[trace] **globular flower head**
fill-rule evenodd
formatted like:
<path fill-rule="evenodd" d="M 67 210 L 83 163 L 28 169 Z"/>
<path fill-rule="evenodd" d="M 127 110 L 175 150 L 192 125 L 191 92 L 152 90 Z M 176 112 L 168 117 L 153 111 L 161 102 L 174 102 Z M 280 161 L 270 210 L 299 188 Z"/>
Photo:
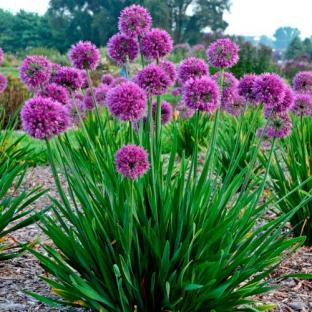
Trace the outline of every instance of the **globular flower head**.
<path fill-rule="evenodd" d="M 69 100 L 69 101 L 66 106 L 67 109 L 70 117 L 71 126 L 72 125 L 78 126 L 81 122 L 83 120 L 86 118 L 86 109 L 83 100 L 83 95 L 79 94 L 75 94 L 73 98 Z"/>
<path fill-rule="evenodd" d="M 120 32 L 130 37 L 134 37 L 141 36 L 150 30 L 152 22 L 152 19 L 147 9 L 139 5 L 135 4 L 125 8 L 121 13 L 118 24 Z"/>
<path fill-rule="evenodd" d="M 39 96 L 46 97 L 50 98 L 64 105 L 66 105 L 67 104 L 69 100 L 69 96 L 66 88 L 62 86 L 58 85 L 54 83 L 52 83 L 44 86 L 44 89 L 39 91 L 37 95 Z"/>
<path fill-rule="evenodd" d="M 292 91 L 289 87 L 285 86 L 285 94 L 284 98 L 281 102 L 276 105 L 265 105 L 264 110 L 264 114 L 267 119 L 272 113 L 278 113 L 287 112 L 293 104 L 294 102 L 294 96 Z"/>
<path fill-rule="evenodd" d="M 40 85 L 44 85 L 49 80 L 51 73 L 51 64 L 47 58 L 43 56 L 27 56 L 23 61 L 20 68 L 20 76 L 22 80 L 26 85 L 29 89 L 34 90 L 38 89 Z"/>
<path fill-rule="evenodd" d="M 111 74 L 104 74 L 101 78 L 101 83 L 104 84 L 109 85 L 113 82 L 114 78 Z"/>
<path fill-rule="evenodd" d="M 161 123 L 164 125 L 170 122 L 172 118 L 173 112 L 172 107 L 169 103 L 165 101 L 161 101 L 160 103 L 161 107 Z M 156 121 L 157 115 L 157 104 L 155 101 L 152 106 L 152 110 L 153 116 L 154 121 Z"/>
<path fill-rule="evenodd" d="M 122 65 L 121 66 L 125 64 L 129 61 L 130 62 L 134 61 L 138 55 L 139 51 L 139 46 L 137 41 L 133 38 L 127 36 L 123 34 L 118 33 L 118 34 L 113 35 L 108 42 L 107 46 L 108 50 L 108 54 L 111 59 L 115 61 L 118 65 Z"/>
<path fill-rule="evenodd" d="M 293 80 L 293 88 L 296 92 L 301 93 L 306 93 L 312 95 L 312 72 L 310 71 L 303 71 L 296 74 Z"/>
<path fill-rule="evenodd" d="M 248 102 L 252 104 L 256 104 L 256 100 L 254 95 L 253 88 L 255 82 L 257 78 L 257 75 L 255 74 L 245 74 L 239 81 L 237 89 L 239 95 L 244 97 L 246 100 Z"/>
<path fill-rule="evenodd" d="M 134 83 L 129 81 L 119 85 L 109 90 L 106 96 L 106 102 L 109 109 L 112 114 L 118 118 L 123 121 L 132 121 L 139 120 L 144 114 L 146 110 L 147 98 L 145 93 L 138 85 Z"/>
<path fill-rule="evenodd" d="M 108 92 L 110 89 L 108 85 L 104 84 L 100 84 L 96 89 L 95 87 L 95 96 L 97 103 L 101 106 L 105 106 L 106 104 L 106 96 Z"/>
<path fill-rule="evenodd" d="M 63 66 L 57 70 L 56 71 L 53 78 L 53 82 L 62 86 L 66 88 L 71 91 L 79 90 L 82 86 L 83 80 L 82 82 L 80 71 L 74 68 Z"/>
<path fill-rule="evenodd" d="M 215 81 L 209 77 L 205 76 L 193 79 L 189 79 L 184 86 L 183 91 L 183 99 L 185 104 L 192 109 L 201 111 L 205 111 L 211 113 L 215 111 L 218 105 L 219 99 L 219 94 L 218 87 Z"/>
<path fill-rule="evenodd" d="M 115 156 L 115 163 L 117 171 L 123 176 L 131 179 L 135 180 L 144 175 L 148 170 L 150 166 L 148 159 L 148 155 L 144 148 L 140 146 L 130 144 L 124 146 L 118 150 Z"/>
<path fill-rule="evenodd" d="M 194 115 L 195 111 L 195 110 L 190 108 L 187 106 L 182 102 L 181 102 L 176 105 L 176 110 L 179 114 L 180 117 L 184 120 L 191 118 Z"/>
<path fill-rule="evenodd" d="M 0 74 L 0 93 L 3 93 L 7 87 L 8 83 L 7 79 L 4 75 Z"/>
<path fill-rule="evenodd" d="M 138 73 L 135 78 L 135 82 L 146 92 L 148 96 L 160 95 L 165 94 L 167 90 L 171 83 L 169 79 L 167 74 L 158 66 L 154 64 L 150 64 L 140 71 Z"/>
<path fill-rule="evenodd" d="M 257 77 L 254 83 L 253 88 L 253 93 L 256 101 L 265 105 L 272 107 L 279 105 L 284 99 L 285 95 L 285 85 L 281 78 L 277 74 L 269 73 L 264 73 Z"/>
<path fill-rule="evenodd" d="M 95 103 L 90 89 L 87 89 L 85 95 L 83 99 L 84 109 L 87 110 L 93 110 L 95 107 Z"/>
<path fill-rule="evenodd" d="M 284 113 L 276 113 L 270 116 L 266 130 L 266 136 L 270 138 L 283 138 L 288 136 L 291 132 L 292 127 L 292 123 L 290 118 L 286 112 L 282 112 Z"/>
<path fill-rule="evenodd" d="M 2 48 L 0 48 L 0 65 L 2 65 L 4 57 L 4 54 Z"/>
<path fill-rule="evenodd" d="M 87 74 L 86 70 L 80 70 L 80 76 L 82 83 L 81 88 L 84 89 L 88 88 L 89 86 Z"/>
<path fill-rule="evenodd" d="M 176 80 L 176 70 L 175 66 L 172 62 L 165 60 L 161 60 L 159 64 L 159 66 L 167 75 L 170 81 L 170 86 L 174 85 Z"/>
<path fill-rule="evenodd" d="M 207 55 L 209 62 L 213 67 L 218 68 L 229 68 L 235 65 L 238 61 L 239 57 L 238 55 L 239 49 L 238 45 L 229 39 L 225 38 L 226 39 L 219 39 L 217 40 L 208 47 L 207 51 Z"/>
<path fill-rule="evenodd" d="M 201 59 L 193 57 L 188 57 L 190 58 L 185 59 L 180 65 L 178 69 L 178 78 L 181 84 L 183 84 L 188 80 L 191 78 L 196 78 L 208 75 L 209 74 L 208 65 Z"/>
<path fill-rule="evenodd" d="M 156 28 L 155 28 L 145 34 L 142 38 L 141 47 L 142 52 L 145 57 L 150 60 L 157 59 L 164 57 L 172 51 L 173 47 L 173 42 L 169 34 L 164 30 Z"/>
<path fill-rule="evenodd" d="M 244 112 L 246 105 L 246 101 L 244 97 L 237 95 L 234 98 L 229 101 L 225 101 L 223 104 L 222 109 L 233 116 L 236 117 L 240 115 Z"/>
<path fill-rule="evenodd" d="M 39 96 L 31 99 L 27 101 L 22 109 L 21 114 L 22 126 L 25 132 L 26 132 L 31 136 L 37 139 L 49 139 L 65 131 L 69 125 L 70 122 L 68 110 L 65 106 L 57 102 L 52 99 Z"/>
<path fill-rule="evenodd" d="M 309 95 L 304 93 L 297 93 L 294 98 L 294 102 L 291 108 L 291 111 L 295 114 L 299 116 L 312 116 L 312 96 Z"/>
<path fill-rule="evenodd" d="M 83 70 L 95 70 L 98 65 L 100 61 L 100 55 L 99 51 L 96 46 L 92 43 L 88 41 L 79 41 L 79 42 L 72 46 L 70 50 L 68 55 L 70 59 L 73 66 L 78 69 Z"/>
<path fill-rule="evenodd" d="M 111 88 L 113 88 L 121 84 L 128 82 L 128 81 L 129 80 L 124 77 L 117 77 L 117 79 L 116 77 L 110 85 Z"/>
<path fill-rule="evenodd" d="M 175 97 L 181 96 L 182 94 L 182 88 L 180 87 L 176 87 L 178 88 L 174 88 L 172 91 L 172 95 Z"/>
<path fill-rule="evenodd" d="M 232 73 L 228 72 L 224 72 L 222 88 L 221 101 L 221 107 L 225 106 L 223 105 L 228 105 L 228 103 L 234 103 L 234 100 L 237 96 L 237 91 L 238 81 L 234 75 Z M 220 82 L 221 76 L 220 72 L 218 72 L 212 76 L 212 78 L 218 85 Z"/>

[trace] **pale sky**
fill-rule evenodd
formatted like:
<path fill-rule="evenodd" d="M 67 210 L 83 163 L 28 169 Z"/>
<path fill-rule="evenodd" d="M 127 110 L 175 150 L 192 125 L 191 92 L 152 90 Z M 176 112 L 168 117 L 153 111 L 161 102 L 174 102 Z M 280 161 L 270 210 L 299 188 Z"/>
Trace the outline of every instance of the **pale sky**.
<path fill-rule="evenodd" d="M 263 34 L 272 36 L 276 29 L 281 26 L 286 26 L 297 27 L 301 32 L 303 37 L 312 36 L 312 0 L 232 0 L 232 4 L 230 13 L 225 12 L 225 18 L 229 25 L 226 31 L 228 34 L 249 35 L 259 36 Z M 6 9 L 15 12 L 21 9 L 28 11 L 36 12 L 43 15 L 47 9 L 49 0 L 0 0 L 0 8 Z"/>

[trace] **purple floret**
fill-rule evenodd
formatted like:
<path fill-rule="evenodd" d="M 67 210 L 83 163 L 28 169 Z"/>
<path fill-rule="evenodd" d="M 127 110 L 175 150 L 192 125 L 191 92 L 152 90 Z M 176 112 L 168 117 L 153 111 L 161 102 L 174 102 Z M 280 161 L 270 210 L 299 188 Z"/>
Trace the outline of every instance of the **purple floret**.
<path fill-rule="evenodd" d="M 191 78 L 197 78 L 208 75 L 209 73 L 208 65 L 201 59 L 193 57 L 192 57 L 185 59 L 180 65 L 178 69 L 178 78 L 181 84 L 183 84 L 188 80 Z"/>

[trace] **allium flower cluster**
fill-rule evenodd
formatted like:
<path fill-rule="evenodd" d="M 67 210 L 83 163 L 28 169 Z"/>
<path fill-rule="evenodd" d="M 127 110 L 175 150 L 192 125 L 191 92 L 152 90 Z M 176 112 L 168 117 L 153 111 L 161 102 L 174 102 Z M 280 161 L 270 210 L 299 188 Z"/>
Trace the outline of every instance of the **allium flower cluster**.
<path fill-rule="evenodd" d="M 44 90 L 40 90 L 37 95 L 39 96 L 46 97 L 50 98 L 64 105 L 65 105 L 68 103 L 69 99 L 68 93 L 66 88 L 62 86 L 58 85 L 54 83 L 50 83 L 52 84 L 45 85 Z"/>
<path fill-rule="evenodd" d="M 244 97 L 236 95 L 231 101 L 226 101 L 222 107 L 223 110 L 235 117 L 239 116 L 240 115 L 244 112 L 246 105 L 246 101 Z"/>
<path fill-rule="evenodd" d="M 283 138 L 288 136 L 291 132 L 292 127 L 292 123 L 290 118 L 286 112 L 283 113 L 275 114 L 274 114 L 270 116 L 266 130 L 266 136 L 270 138 Z"/>
<path fill-rule="evenodd" d="M 70 91 L 74 91 L 81 88 L 83 82 L 81 78 L 80 71 L 74 68 L 63 66 L 55 72 L 53 79 L 53 82 L 62 86 L 70 90 Z"/>
<path fill-rule="evenodd" d="M 83 69 L 88 70 L 95 70 L 98 65 L 100 61 L 100 55 L 99 51 L 96 46 L 92 43 L 88 41 L 79 41 L 79 42 L 72 46 L 70 50 L 68 55 L 70 59 L 73 66 L 78 69 L 83 70 Z"/>
<path fill-rule="evenodd" d="M 219 96 L 218 87 L 215 81 L 206 76 L 200 77 L 202 78 L 189 79 L 184 86 L 183 91 L 183 98 L 184 102 L 189 108 L 201 111 L 205 111 L 211 113 L 216 110 L 219 100 Z"/>
<path fill-rule="evenodd" d="M 190 108 L 183 103 L 181 102 L 176 105 L 176 110 L 179 114 L 179 115 L 183 120 L 191 118 L 194 115 L 195 111 L 195 110 Z"/>
<path fill-rule="evenodd" d="M 151 60 L 155 59 L 156 60 L 166 56 L 168 54 L 172 51 L 173 47 L 173 42 L 169 34 L 164 30 L 156 28 L 154 28 L 149 32 L 145 34 L 142 38 L 141 46 L 141 50 L 143 54 L 147 59 Z"/>
<path fill-rule="evenodd" d="M 86 111 L 85 106 L 83 100 L 83 95 L 82 97 L 78 96 L 74 96 L 74 98 L 69 100 L 68 104 L 65 106 L 67 107 L 70 118 L 71 125 L 79 125 L 81 121 L 81 120 L 85 119 L 86 115 Z"/>
<path fill-rule="evenodd" d="M 97 103 L 101 106 L 105 106 L 106 104 L 106 96 L 110 88 L 108 85 L 104 84 L 100 84 L 96 89 L 95 87 L 95 96 Z"/>
<path fill-rule="evenodd" d="M 161 107 L 161 123 L 164 125 L 170 122 L 172 118 L 173 112 L 172 107 L 169 102 L 163 101 L 160 103 Z M 155 101 L 152 105 L 152 109 L 153 117 L 154 121 L 156 121 L 157 115 L 157 104 Z"/>
<path fill-rule="evenodd" d="M 22 126 L 25 132 L 26 132 L 31 136 L 38 139 L 49 139 L 65 131 L 69 125 L 70 121 L 68 111 L 66 107 L 59 103 L 49 98 L 38 96 L 27 101 L 22 109 L 21 114 Z"/>
<path fill-rule="evenodd" d="M 301 93 L 307 93 L 311 95 L 312 97 L 312 72 L 310 71 L 303 71 L 296 74 L 293 80 L 293 88 L 296 92 Z"/>
<path fill-rule="evenodd" d="M 238 81 L 234 75 L 229 72 L 224 72 L 222 88 L 221 100 L 221 104 L 222 108 L 224 106 L 233 104 L 234 100 L 237 96 L 237 91 Z M 221 76 L 220 72 L 218 72 L 212 76 L 212 78 L 218 85 L 220 82 Z"/>
<path fill-rule="evenodd" d="M 115 61 L 118 65 L 122 65 L 121 66 L 125 64 L 129 61 L 130 62 L 134 61 L 138 55 L 139 51 L 139 46 L 137 41 L 133 38 L 127 36 L 123 34 L 118 33 L 118 34 L 113 35 L 108 42 L 107 46 L 108 50 L 108 54 L 111 59 Z"/>
<path fill-rule="evenodd" d="M 126 82 L 129 82 L 127 81 L 129 80 L 124 77 L 117 77 L 117 79 L 116 77 L 110 85 L 111 88 L 113 88 Z"/>
<path fill-rule="evenodd" d="M 277 75 L 272 73 L 264 73 L 259 76 L 254 83 L 253 88 L 253 92 L 256 102 L 262 103 L 271 107 L 271 108 L 277 106 L 284 100 L 285 94 L 285 85 L 281 78 Z"/>
<path fill-rule="evenodd" d="M 82 83 L 81 88 L 84 89 L 85 89 L 89 87 L 89 84 L 86 70 L 80 70 L 80 76 Z"/>
<path fill-rule="evenodd" d="M 294 98 L 294 102 L 291 108 L 291 111 L 295 114 L 299 116 L 312 116 L 312 97 L 307 94 L 303 93 L 297 93 Z"/>
<path fill-rule="evenodd" d="M 7 87 L 8 83 L 7 79 L 4 75 L 0 74 L 0 93 L 3 93 Z"/>
<path fill-rule="evenodd" d="M 174 85 L 176 80 L 176 70 L 175 66 L 172 62 L 165 60 L 161 60 L 159 64 L 159 66 L 167 75 L 170 81 L 170 86 Z"/>
<path fill-rule="evenodd" d="M 238 62 L 239 58 L 238 54 L 239 50 L 239 46 L 229 39 L 225 38 L 227 39 L 219 39 L 217 40 L 209 46 L 207 50 L 207 54 L 208 60 L 211 65 L 216 68 L 228 68 L 233 66 Z"/>
<path fill-rule="evenodd" d="M 178 88 L 174 88 L 172 91 L 172 95 L 175 97 L 181 96 L 182 94 L 182 88 L 180 87 L 176 87 Z"/>
<path fill-rule="evenodd" d="M 142 117 L 146 110 L 147 98 L 145 93 L 138 85 L 134 83 L 129 81 L 120 85 L 109 90 L 106 96 L 106 102 L 109 109 L 112 114 L 118 118 L 123 121 L 133 121 L 138 120 Z"/>
<path fill-rule="evenodd" d="M 135 78 L 135 82 L 146 92 L 148 96 L 160 95 L 165 94 L 167 90 L 171 83 L 169 79 L 167 74 L 158 66 L 154 64 L 150 64 L 140 71 L 138 73 Z"/>
<path fill-rule="evenodd" d="M 118 24 L 120 32 L 130 37 L 136 37 L 141 36 L 150 30 L 152 22 L 152 19 L 148 11 L 143 7 L 135 4 L 125 8 L 121 13 Z"/>
<path fill-rule="evenodd" d="M 113 83 L 114 77 L 110 74 L 104 74 L 101 78 L 101 82 L 102 84 L 111 85 L 112 81 Z"/>
<path fill-rule="evenodd" d="M 45 83 L 49 81 L 51 73 L 51 64 L 47 58 L 43 56 L 27 56 L 23 61 L 20 68 L 20 76 L 22 80 L 30 90 L 38 89 L 40 85 L 44 85 Z"/>
<path fill-rule="evenodd" d="M 185 59 L 180 65 L 178 69 L 178 78 L 181 84 L 183 84 L 188 80 L 191 78 L 197 78 L 208 75 L 209 74 L 208 65 L 201 59 L 193 57 L 192 57 Z"/>
<path fill-rule="evenodd" d="M 0 65 L 2 65 L 4 58 L 4 54 L 2 48 L 0 48 Z"/>
<path fill-rule="evenodd" d="M 285 86 L 285 94 L 284 98 L 281 102 L 276 105 L 265 105 L 264 110 L 264 114 L 266 118 L 269 118 L 270 115 L 274 113 L 278 113 L 287 112 L 293 104 L 294 102 L 294 96 L 292 91 L 289 87 Z"/>
<path fill-rule="evenodd" d="M 239 81 L 237 89 L 239 95 L 244 97 L 246 100 L 248 102 L 252 104 L 256 104 L 256 100 L 254 95 L 253 88 L 255 82 L 257 78 L 257 75 L 255 74 L 245 74 Z"/>

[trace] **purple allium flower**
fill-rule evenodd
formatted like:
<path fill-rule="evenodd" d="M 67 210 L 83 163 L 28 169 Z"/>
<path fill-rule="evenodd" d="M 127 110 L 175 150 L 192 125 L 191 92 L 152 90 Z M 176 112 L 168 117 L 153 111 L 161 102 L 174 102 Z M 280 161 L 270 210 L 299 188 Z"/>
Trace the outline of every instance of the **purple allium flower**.
<path fill-rule="evenodd" d="M 126 121 L 134 121 L 140 119 L 143 115 L 146 110 L 147 98 L 145 93 L 138 85 L 134 83 L 129 81 L 113 88 L 109 90 L 106 96 L 106 102 L 109 109 L 112 114 L 121 120 Z"/>
<path fill-rule="evenodd" d="M 2 65 L 4 58 L 4 54 L 2 48 L 0 48 L 0 65 Z"/>
<path fill-rule="evenodd" d="M 234 66 L 238 61 L 239 57 L 238 55 L 239 49 L 238 45 L 229 39 L 225 38 L 226 39 L 219 39 L 217 40 L 208 47 L 207 52 L 207 56 L 210 63 L 213 67 L 218 68 L 228 68 Z"/>
<path fill-rule="evenodd" d="M 307 95 L 309 94 L 301 93 L 297 93 L 294 98 L 294 102 L 291 108 L 291 111 L 295 114 L 299 116 L 312 116 L 312 96 Z"/>
<path fill-rule="evenodd" d="M 25 132 L 26 132 L 31 136 L 38 139 L 49 139 L 63 132 L 68 128 L 70 120 L 69 119 L 68 109 L 60 103 L 55 101 L 51 99 L 38 96 L 30 99 L 27 101 L 22 109 L 21 114 L 22 126 Z"/>
<path fill-rule="evenodd" d="M 161 60 L 159 64 L 159 66 L 167 75 L 170 81 L 170 86 L 174 85 L 176 80 L 176 70 L 175 66 L 172 62 L 165 60 Z"/>
<path fill-rule="evenodd" d="M 100 55 L 99 51 L 96 46 L 92 43 L 88 41 L 79 41 L 79 42 L 72 46 L 68 54 L 69 57 L 73 66 L 78 69 L 83 70 L 83 69 L 88 70 L 95 70 L 98 65 L 100 61 Z"/>
<path fill-rule="evenodd" d="M 227 101 L 223 104 L 222 109 L 233 116 L 236 117 L 240 115 L 244 112 L 246 105 L 246 101 L 244 97 L 236 95 L 232 100 L 228 101 Z"/>
<path fill-rule="evenodd" d="M 203 44 L 196 44 L 191 47 L 191 48 L 193 52 L 204 51 L 205 49 L 205 45 Z"/>
<path fill-rule="evenodd" d="M 23 61 L 20 68 L 20 76 L 22 80 L 27 86 L 31 90 L 37 89 L 40 85 L 44 85 L 49 80 L 51 73 L 51 64 L 47 58 L 43 56 L 27 56 Z"/>
<path fill-rule="evenodd" d="M 183 91 L 183 99 L 186 105 L 190 108 L 201 111 L 205 111 L 211 113 L 217 108 L 219 100 L 219 96 L 218 87 L 215 81 L 211 79 L 211 78 L 207 76 L 202 77 L 193 79 L 189 79 L 184 86 Z"/>
<path fill-rule="evenodd" d="M 157 59 L 164 57 L 172 51 L 173 47 L 173 42 L 169 34 L 164 30 L 156 28 L 154 28 L 149 32 L 145 34 L 142 38 L 141 46 L 141 50 L 143 54 L 146 58 L 150 60 Z"/>
<path fill-rule="evenodd" d="M 190 108 L 187 106 L 182 102 L 181 102 L 176 105 L 176 110 L 179 114 L 179 115 L 183 120 L 191 118 L 194 115 L 195 111 L 195 110 Z"/>
<path fill-rule="evenodd" d="M 88 89 L 87 88 L 86 93 L 83 99 L 84 109 L 87 110 L 93 110 L 95 108 L 95 104 L 93 99 L 92 94 L 90 89 Z"/>
<path fill-rule="evenodd" d="M 129 61 L 130 62 L 134 61 L 138 55 L 139 51 L 139 46 L 138 42 L 134 39 L 123 34 L 118 33 L 118 34 L 113 35 L 108 42 L 107 46 L 108 52 L 109 57 L 113 60 L 119 65 L 121 65 L 121 66 L 125 64 Z"/>
<path fill-rule="evenodd" d="M 257 78 L 257 75 L 255 74 L 246 74 L 239 80 L 238 87 L 238 94 L 246 99 L 246 101 L 252 104 L 256 104 L 256 100 L 254 96 L 253 87 L 255 82 Z"/>
<path fill-rule="evenodd" d="M 238 81 L 234 75 L 232 73 L 228 72 L 224 72 L 223 82 L 222 87 L 221 102 L 221 106 L 228 105 L 231 103 L 233 104 L 234 100 L 237 96 L 237 91 Z M 219 84 L 221 76 L 220 72 L 216 72 L 212 77 L 213 80 L 218 84 Z"/>
<path fill-rule="evenodd" d="M 101 78 L 101 83 L 104 84 L 109 85 L 113 82 L 114 78 L 111 74 L 104 74 Z"/>
<path fill-rule="evenodd" d="M 86 70 L 80 70 L 79 72 L 82 83 L 81 88 L 84 89 L 88 88 L 89 86 L 87 74 Z"/>
<path fill-rule="evenodd" d="M 0 74 L 0 93 L 3 93 L 7 87 L 8 83 L 7 79 L 4 75 Z"/>
<path fill-rule="evenodd" d="M 113 88 L 124 83 L 129 82 L 127 81 L 129 80 L 124 77 L 117 77 L 117 79 L 116 77 L 110 85 L 111 88 Z"/>
<path fill-rule="evenodd" d="M 204 76 L 206 76 L 209 74 L 208 65 L 201 59 L 193 57 L 188 57 L 190 58 L 185 59 L 180 65 L 178 69 L 178 77 L 179 81 L 183 84 L 184 83 L 191 78 L 196 78 Z"/>
<path fill-rule="evenodd" d="M 139 5 L 134 4 L 122 10 L 121 14 L 120 14 L 118 26 L 120 31 L 121 32 L 130 37 L 134 37 L 141 36 L 150 30 L 152 22 L 152 19 L 147 9 Z"/>
<path fill-rule="evenodd" d="M 66 107 L 68 110 L 68 111 L 70 118 L 71 125 L 73 125 L 78 126 L 81 122 L 83 120 L 86 118 L 86 111 L 85 106 L 83 100 L 83 95 L 81 99 L 80 96 L 76 96 L 76 94 L 72 100 L 71 98 L 66 106 Z"/>
<path fill-rule="evenodd" d="M 175 97 L 181 96 L 182 94 L 182 88 L 178 87 L 172 90 L 172 95 Z"/>
<path fill-rule="evenodd" d="M 104 84 L 100 84 L 96 89 L 95 87 L 95 97 L 97 101 L 97 103 L 101 106 L 105 106 L 106 104 L 106 96 L 110 88 L 108 85 Z"/>
<path fill-rule="evenodd" d="M 81 88 L 83 82 L 81 78 L 80 71 L 74 68 L 63 66 L 55 72 L 53 80 L 53 82 L 62 86 L 70 90 L 70 91 L 74 91 Z"/>
<path fill-rule="evenodd" d="M 148 96 L 161 95 L 165 93 L 166 93 L 167 89 L 170 85 L 171 83 L 169 79 L 167 74 L 158 66 L 154 64 L 150 64 L 140 71 L 138 73 L 135 78 L 135 82 L 146 92 Z"/>
<path fill-rule="evenodd" d="M 64 105 L 66 105 L 68 102 L 69 98 L 67 90 L 65 87 L 58 85 L 54 83 L 49 84 L 45 85 L 44 90 L 40 90 L 37 95 L 39 96 L 46 97 L 50 98 Z"/>
<path fill-rule="evenodd" d="M 311 95 L 312 95 L 312 72 L 310 71 L 303 71 L 298 73 L 297 73 L 293 80 L 293 88 L 296 92 L 301 93 L 307 93 Z"/>
<path fill-rule="evenodd" d="M 161 104 L 161 123 L 164 125 L 171 121 L 173 113 L 172 107 L 169 103 L 165 101 L 161 101 L 160 106 Z M 152 105 L 152 108 L 153 118 L 156 123 L 157 113 L 157 104 L 155 101 Z"/>
<path fill-rule="evenodd" d="M 55 63 L 51 63 L 51 73 L 49 81 L 50 83 L 53 82 L 54 82 L 54 78 L 55 74 L 63 67 L 60 65 Z"/>
<path fill-rule="evenodd" d="M 273 113 L 278 113 L 287 112 L 293 104 L 294 102 L 294 96 L 292 91 L 289 87 L 285 86 L 285 94 L 284 98 L 281 102 L 276 105 L 265 105 L 264 110 L 264 112 L 265 118 L 269 118 L 269 116 Z"/>
<path fill-rule="evenodd" d="M 254 83 L 253 88 L 253 93 L 256 101 L 272 107 L 279 105 L 284 99 L 285 95 L 285 84 L 281 78 L 277 74 L 269 73 L 264 73 L 257 77 Z"/>
<path fill-rule="evenodd" d="M 277 113 L 272 115 L 268 121 L 268 125 L 266 131 L 266 136 L 270 138 L 283 138 L 288 136 L 291 132 L 292 127 L 292 123 L 290 118 L 286 112 L 282 112 L 284 113 Z"/>
<path fill-rule="evenodd" d="M 115 163 L 117 171 L 123 176 L 135 180 L 142 176 L 146 173 L 150 166 L 148 159 L 148 155 L 144 148 L 140 146 L 130 144 L 124 146 L 118 150 L 115 156 Z"/>

